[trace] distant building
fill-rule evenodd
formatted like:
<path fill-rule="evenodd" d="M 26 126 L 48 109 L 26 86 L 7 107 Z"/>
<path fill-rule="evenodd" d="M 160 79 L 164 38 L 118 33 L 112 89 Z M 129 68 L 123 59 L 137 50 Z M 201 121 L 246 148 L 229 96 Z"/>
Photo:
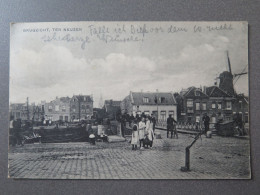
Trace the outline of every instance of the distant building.
<path fill-rule="evenodd" d="M 12 103 L 14 104 L 10 104 L 9 110 L 10 116 L 14 117 L 14 120 L 20 119 L 25 120 L 27 120 L 27 111 L 26 104 L 24 103 Z"/>
<path fill-rule="evenodd" d="M 57 121 L 59 120 L 64 121 L 70 121 L 70 98 L 68 97 L 62 97 L 60 98 L 56 97 L 56 99 L 50 102 L 44 103 L 44 107 L 45 117 L 46 120 Z"/>
<path fill-rule="evenodd" d="M 75 95 L 71 98 L 70 103 L 70 116 L 72 121 L 76 119 L 77 120 L 86 119 L 90 119 L 93 114 L 93 100 L 91 96 L 89 95 Z"/>
<path fill-rule="evenodd" d="M 28 105 L 25 103 L 12 103 L 14 104 L 10 104 L 9 113 L 10 111 L 10 116 L 13 116 L 14 118 L 14 120 L 21 119 L 22 121 L 26 120 L 30 120 L 39 121 L 42 119 L 43 115 L 43 111 L 41 107 L 40 106 L 36 106 L 34 103 L 29 105 Z"/>
<path fill-rule="evenodd" d="M 121 105 L 121 112 L 124 113 L 133 114 L 134 116 L 137 114 L 141 115 L 140 114 L 144 112 L 147 116 L 152 114 L 161 121 L 166 121 L 167 117 L 171 114 L 176 121 L 177 119 L 177 104 L 175 99 L 172 93 L 168 92 L 130 92 L 130 94 L 122 100 Z"/>
<path fill-rule="evenodd" d="M 121 113 L 121 107 L 120 109 L 121 101 L 117 101 L 110 99 L 112 100 L 105 100 L 104 104 L 104 108 L 106 112 L 107 113 L 109 118 L 113 119 L 116 118 L 117 114 L 120 113 Z"/>
<path fill-rule="evenodd" d="M 182 90 L 178 98 L 177 98 L 181 108 L 180 121 L 189 123 L 202 122 L 202 118 L 205 112 L 210 118 L 212 124 L 215 124 L 220 116 L 227 121 L 232 120 L 232 103 L 234 100 L 234 98 L 216 86 L 212 86 L 210 87 L 204 87 L 204 91 L 200 88 L 191 87 L 186 90 Z"/>

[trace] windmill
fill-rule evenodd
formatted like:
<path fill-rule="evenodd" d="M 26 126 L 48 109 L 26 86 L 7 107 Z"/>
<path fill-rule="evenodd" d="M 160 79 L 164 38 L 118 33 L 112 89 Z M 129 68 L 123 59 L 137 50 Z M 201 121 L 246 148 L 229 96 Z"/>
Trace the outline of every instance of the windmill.
<path fill-rule="evenodd" d="M 227 50 L 227 52 L 228 70 L 230 71 L 225 71 L 220 74 L 217 78 L 220 79 L 219 85 L 219 89 L 220 88 L 224 91 L 230 95 L 234 96 L 235 94 L 234 86 L 238 80 L 241 76 L 247 74 L 245 71 L 248 65 L 246 65 L 242 72 L 234 74 L 233 75 L 232 70 L 229 55 Z"/>

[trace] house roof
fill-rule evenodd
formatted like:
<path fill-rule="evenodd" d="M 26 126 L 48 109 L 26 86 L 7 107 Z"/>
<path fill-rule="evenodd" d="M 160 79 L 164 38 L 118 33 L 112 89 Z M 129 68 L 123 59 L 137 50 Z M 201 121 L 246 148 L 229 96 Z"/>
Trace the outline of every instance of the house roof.
<path fill-rule="evenodd" d="M 244 100 L 248 105 L 249 103 L 249 97 L 244 95 L 245 94 L 237 94 L 237 96 L 236 96 L 238 100 Z"/>
<path fill-rule="evenodd" d="M 197 97 L 208 98 L 208 95 L 203 92 L 202 91 L 201 89 L 194 87 L 189 87 L 187 91 L 186 89 L 186 92 L 183 93 L 183 97 L 184 96 L 187 98 L 193 98 Z M 196 94 L 198 93 L 199 95 Z"/>
<path fill-rule="evenodd" d="M 10 105 L 10 109 L 14 109 L 19 110 L 23 108 L 23 106 L 27 105 L 24 103 L 13 103 L 11 104 Z"/>
<path fill-rule="evenodd" d="M 76 97 L 77 100 L 81 102 L 86 101 L 84 102 L 93 102 L 93 101 L 90 95 L 74 95 L 72 99 Z M 85 100 L 84 99 L 85 97 Z"/>
<path fill-rule="evenodd" d="M 72 98 L 66 97 L 61 97 L 60 100 L 61 101 L 65 103 L 69 102 L 71 99 Z"/>
<path fill-rule="evenodd" d="M 171 105 L 176 104 L 176 101 L 172 93 L 168 92 L 131 92 L 130 94 L 132 102 L 133 103 L 136 105 L 157 105 L 156 100 L 155 102 L 156 97 L 159 101 L 158 100 L 158 105 Z M 148 98 L 148 102 L 144 102 L 143 99 L 144 98 Z M 165 99 L 162 101 L 163 97 Z"/>
<path fill-rule="evenodd" d="M 228 94 L 218 87 L 216 86 L 210 86 L 212 87 L 207 87 L 206 90 L 206 94 L 210 97 L 232 97 L 232 96 Z"/>

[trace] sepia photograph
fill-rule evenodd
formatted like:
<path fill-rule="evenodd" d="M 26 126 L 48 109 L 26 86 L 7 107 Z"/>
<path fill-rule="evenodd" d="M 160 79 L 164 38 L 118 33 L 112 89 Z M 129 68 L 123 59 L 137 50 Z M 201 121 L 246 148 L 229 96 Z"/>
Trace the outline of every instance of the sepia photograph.
<path fill-rule="evenodd" d="M 10 30 L 9 131 L 8 166 L 8 177 L 16 179 L 251 179 L 250 150 L 248 50 L 248 23 L 243 21 L 199 22 L 87 22 L 10 23 Z"/>

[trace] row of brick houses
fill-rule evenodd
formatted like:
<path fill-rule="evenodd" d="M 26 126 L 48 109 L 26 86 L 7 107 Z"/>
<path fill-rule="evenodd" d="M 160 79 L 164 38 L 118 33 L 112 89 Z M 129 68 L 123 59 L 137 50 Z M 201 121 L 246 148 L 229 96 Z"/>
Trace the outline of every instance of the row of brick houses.
<path fill-rule="evenodd" d="M 179 105 L 179 109 L 178 118 L 180 122 L 193 123 L 198 122 L 202 122 L 202 118 L 205 112 L 210 117 L 211 123 L 215 124 L 220 116 L 224 121 L 229 121 L 233 119 L 232 112 L 232 106 L 235 98 L 225 92 L 217 86 L 213 86 L 209 87 L 204 87 L 204 91 L 201 88 L 191 87 L 185 90 L 182 90 L 176 97 Z"/>
<path fill-rule="evenodd" d="M 93 114 L 93 100 L 91 96 L 87 95 L 74 95 L 72 98 L 66 97 L 57 98 L 51 102 L 45 103 L 44 107 L 45 109 L 45 118 L 46 118 L 53 121 L 61 120 L 62 121 L 69 121 L 85 119 L 90 119 L 90 118 Z"/>
<path fill-rule="evenodd" d="M 14 119 L 29 120 L 39 121 L 43 119 L 47 120 L 56 121 L 60 120 L 69 122 L 69 121 L 85 119 L 90 119 L 93 114 L 93 100 L 92 96 L 88 95 L 73 95 L 73 98 L 67 97 L 63 97 L 57 98 L 49 102 L 43 101 L 38 105 L 36 106 L 33 104 L 28 106 L 27 104 L 10 104 L 10 115 L 14 117 Z M 28 113 L 29 110 L 29 115 Z"/>

